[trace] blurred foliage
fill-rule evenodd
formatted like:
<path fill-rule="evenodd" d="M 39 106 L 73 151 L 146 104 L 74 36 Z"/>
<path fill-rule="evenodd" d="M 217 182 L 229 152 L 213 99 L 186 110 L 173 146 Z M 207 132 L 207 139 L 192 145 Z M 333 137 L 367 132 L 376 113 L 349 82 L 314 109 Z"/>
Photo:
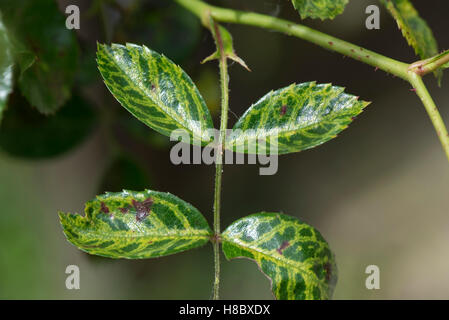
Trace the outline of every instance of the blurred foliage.
<path fill-rule="evenodd" d="M 64 1 L 48 0 L 1 0 L 0 11 L 4 19 L 4 25 L 0 24 L 0 42 L 3 48 L 0 52 L 0 72 L 3 81 L 0 85 L 0 118 L 4 120 L 0 127 L 0 149 L 12 156 L 28 159 L 44 159 L 61 155 L 73 149 L 88 137 L 94 128 L 102 128 L 112 141 L 106 145 L 112 148 L 110 166 L 105 172 L 99 187 L 118 191 L 125 187 L 138 190 L 148 186 L 148 173 L 125 152 L 115 132 L 119 128 L 127 133 L 127 137 L 148 148 L 163 149 L 168 148 L 169 140 L 157 134 L 138 121 L 134 121 L 114 102 L 98 98 L 100 79 L 95 57 L 96 43 L 120 43 L 133 42 L 146 45 L 162 52 L 179 64 L 194 54 L 203 31 L 198 19 L 178 6 L 173 1 L 109 0 L 80 1 L 82 26 L 88 26 L 89 32 L 85 33 L 87 27 L 80 30 L 68 30 L 65 25 L 65 14 L 62 10 Z M 205 78 L 200 75 L 208 97 L 213 107 L 217 107 L 219 99 L 214 83 L 203 83 L 214 79 L 207 73 Z M 74 91 L 77 95 L 70 98 Z"/>
<path fill-rule="evenodd" d="M 157 5 L 152 4 L 154 1 L 139 1 L 125 17 L 123 22 L 117 28 L 117 43 L 126 43 L 147 44 L 148 47 L 155 51 L 163 53 L 172 60 L 179 63 L 190 56 L 199 42 L 202 29 L 199 19 L 179 6 L 170 1 L 164 1 Z"/>
<path fill-rule="evenodd" d="M 0 149 L 14 156 L 24 158 L 35 159 L 53 157 L 68 151 L 83 141 L 89 134 L 92 130 L 95 122 L 95 114 L 93 110 L 84 99 L 76 95 L 54 116 L 48 116 L 38 113 L 37 110 L 30 108 L 25 99 L 16 92 L 10 98 L 10 104 L 5 113 L 5 118 L 0 128 Z"/>
<path fill-rule="evenodd" d="M 148 175 L 144 168 L 131 157 L 122 154 L 115 158 L 106 170 L 98 192 L 100 194 L 106 192 L 117 192 L 125 189 L 132 190 L 142 190 L 150 188 L 150 180 Z"/>
<path fill-rule="evenodd" d="M 74 33 L 65 28 L 65 18 L 58 8 L 56 2 L 52 0 L 30 1 L 19 1 L 3 0 L 0 7 L 5 17 L 6 23 L 14 37 L 16 50 L 25 54 L 17 54 L 17 60 L 21 68 L 20 75 L 18 81 L 21 92 L 26 97 L 30 104 L 37 108 L 41 113 L 48 114 L 54 113 L 58 109 L 70 98 L 73 79 L 77 66 L 78 46 Z"/>

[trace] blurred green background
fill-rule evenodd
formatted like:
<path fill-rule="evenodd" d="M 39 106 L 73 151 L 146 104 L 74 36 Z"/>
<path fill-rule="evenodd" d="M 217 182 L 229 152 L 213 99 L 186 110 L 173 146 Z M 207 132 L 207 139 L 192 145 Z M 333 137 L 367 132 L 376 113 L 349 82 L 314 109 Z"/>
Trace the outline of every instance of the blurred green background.
<path fill-rule="evenodd" d="M 217 67 L 215 63 L 199 64 L 214 48 L 212 38 L 194 16 L 170 1 L 140 1 L 87 0 L 75 2 L 81 9 L 81 28 L 77 33 L 79 52 L 75 84 L 72 90 L 89 102 L 89 108 L 96 116 L 76 119 L 91 129 L 89 134 L 70 130 L 70 112 L 61 125 L 37 125 L 27 132 L 11 129 L 16 118 L 10 106 L 5 114 L 0 131 L 3 140 L 12 139 L 11 148 L 0 153 L 0 299 L 210 299 L 213 276 L 212 249 L 210 244 L 202 248 L 169 257 L 138 261 L 111 260 L 87 255 L 68 243 L 64 238 L 57 215 L 58 211 L 83 212 L 84 203 L 103 190 L 118 191 L 121 186 L 168 191 L 194 205 L 212 222 L 213 184 L 214 167 L 203 165 L 172 165 L 169 158 L 170 141 L 142 125 L 120 107 L 104 86 L 95 63 L 96 42 L 139 43 L 163 53 L 182 66 L 195 82 L 206 99 L 217 126 L 219 101 Z M 237 52 L 252 69 L 251 74 L 236 64 L 230 67 L 230 127 L 250 105 L 267 92 L 295 82 L 315 81 L 343 86 L 351 93 L 373 102 L 354 123 L 337 138 L 315 149 L 281 157 L 277 175 L 259 177 L 257 165 L 226 165 L 224 171 L 222 227 L 240 217 L 261 211 L 278 211 L 295 216 L 317 228 L 329 242 L 337 258 L 339 277 L 334 299 L 448 299 L 449 293 L 449 167 L 427 114 L 407 83 L 358 62 L 327 51 L 296 38 L 252 27 L 229 25 Z M 385 9 L 381 8 L 381 30 L 365 29 L 365 8 L 376 1 L 352 0 L 342 15 L 331 21 L 304 20 L 304 24 L 400 60 L 410 62 L 417 60 Z M 225 261 L 223 257 L 221 294 L 223 299 L 272 299 L 268 281 L 253 262 L 246 260 Z M 210 0 L 212 4 L 265 13 L 300 22 L 299 16 L 287 0 Z M 447 13 L 449 9 L 449 1 L 435 0 L 431 2 L 414 1 L 415 6 L 433 29 L 441 49 L 449 48 Z M 440 89 L 431 75 L 426 80 L 445 120 L 449 122 L 449 78 L 447 74 Z M 365 268 L 372 264 L 379 265 L 381 273 L 381 290 L 365 289 Z M 45 156 L 45 145 L 54 146 L 59 136 L 80 138 L 72 141 L 75 147 L 50 157 Z M 66 290 L 66 265 L 79 265 L 81 273 L 81 290 Z M 39 139 L 40 150 L 35 144 L 23 147 L 34 152 L 34 159 L 13 152 L 23 139 L 22 135 Z M 17 89 L 10 98 L 18 108 L 29 108 Z M 43 121 L 29 116 L 26 128 Z M 74 1 L 58 1 L 61 11 Z"/>

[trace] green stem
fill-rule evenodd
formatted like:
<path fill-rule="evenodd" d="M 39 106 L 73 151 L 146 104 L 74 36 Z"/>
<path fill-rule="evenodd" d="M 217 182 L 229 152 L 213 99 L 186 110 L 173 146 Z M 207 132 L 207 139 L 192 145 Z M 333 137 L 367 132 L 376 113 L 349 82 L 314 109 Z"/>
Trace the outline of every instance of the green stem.
<path fill-rule="evenodd" d="M 207 17 L 210 15 L 214 20 L 224 22 L 248 25 L 274 30 L 297 37 L 315 44 L 332 51 L 338 52 L 344 55 L 360 61 L 404 79 L 408 81 L 408 64 L 395 60 L 353 44 L 318 31 L 300 24 L 297 24 L 290 21 L 252 12 L 246 12 L 225 8 L 221 8 L 209 5 L 199 0 L 175 0 L 181 5 L 196 15 L 202 20 L 203 24 L 207 26 Z"/>
<path fill-rule="evenodd" d="M 213 300 L 219 300 L 220 268 L 220 220 L 221 198 L 223 163 L 223 158 L 224 148 L 228 118 L 229 98 L 229 79 L 227 62 L 227 58 L 224 52 L 223 44 L 221 40 L 221 36 L 216 23 L 210 28 L 215 28 L 214 32 L 215 32 L 217 39 L 217 48 L 220 57 L 219 62 L 221 94 L 221 120 L 219 136 L 219 140 L 217 148 L 216 161 L 215 186 L 214 199 L 214 240 L 213 244 L 214 250 L 214 256 L 215 272 L 213 292 Z"/>
<path fill-rule="evenodd" d="M 305 26 L 282 19 L 257 13 L 240 11 L 231 9 L 212 6 L 200 0 L 174 0 L 199 17 L 204 25 L 208 27 L 208 22 L 210 17 L 217 21 L 254 26 L 278 31 L 288 35 L 292 35 L 320 46 L 326 49 L 337 52 L 403 79 L 412 84 L 416 89 L 436 129 L 443 147 L 449 160 L 449 152 L 448 137 L 444 134 L 447 130 L 433 101 L 422 81 L 419 69 L 415 68 L 416 64 L 407 64 L 355 45 Z M 438 61 L 434 61 L 428 68 L 430 72 L 440 66 L 448 59 L 443 53 Z"/>
<path fill-rule="evenodd" d="M 449 158 L 449 135 L 445 125 L 437 108 L 422 79 L 420 76 L 413 72 L 410 72 L 410 82 L 413 86 L 421 100 L 433 124 L 447 157 Z"/>
<path fill-rule="evenodd" d="M 444 52 L 434 57 L 433 57 L 423 60 L 416 62 L 410 65 L 409 70 L 419 75 L 423 76 L 427 74 L 431 73 L 437 70 L 449 62 L 449 50 L 448 50 Z"/>

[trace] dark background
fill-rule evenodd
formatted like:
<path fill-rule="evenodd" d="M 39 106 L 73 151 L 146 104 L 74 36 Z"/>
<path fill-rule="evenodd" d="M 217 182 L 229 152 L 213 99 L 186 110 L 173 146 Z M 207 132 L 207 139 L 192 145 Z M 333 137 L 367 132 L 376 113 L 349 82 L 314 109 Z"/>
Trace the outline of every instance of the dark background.
<path fill-rule="evenodd" d="M 222 218 L 223 228 L 239 217 L 262 211 L 278 211 L 295 216 L 319 229 L 336 254 L 340 274 L 335 294 L 336 299 L 449 298 L 449 196 L 449 173 L 447 160 L 424 108 L 407 83 L 368 66 L 293 37 L 253 27 L 226 25 L 233 35 L 236 50 L 252 70 L 251 74 L 234 63 L 230 68 L 230 108 L 238 117 L 254 102 L 270 90 L 308 81 L 336 84 L 372 103 L 354 123 L 337 138 L 315 149 L 280 157 L 278 174 L 271 176 L 260 176 L 256 165 L 229 165 L 224 167 Z M 96 42 L 140 43 L 163 53 L 182 66 L 197 84 L 205 97 L 218 127 L 219 92 L 216 62 L 199 63 L 215 49 L 212 38 L 191 14 L 170 1 L 141 1 L 144 8 L 126 13 L 105 4 L 103 23 L 99 17 L 82 14 L 92 5 L 92 1 L 77 1 L 82 13 L 81 28 L 78 34 L 85 54 L 82 66 L 89 71 L 90 83 L 82 87 L 82 93 L 100 108 L 100 117 L 91 136 L 76 148 L 58 157 L 37 161 L 15 158 L 3 152 L 0 156 L 0 298 L 127 299 L 210 299 L 213 276 L 213 259 L 211 246 L 164 258 L 138 261 L 113 260 L 89 256 L 68 243 L 64 238 L 57 216 L 58 211 L 83 212 L 83 204 L 98 193 L 106 171 L 115 154 L 109 135 L 102 128 L 101 119 L 112 109 L 116 115 L 113 135 L 122 150 L 133 156 L 149 175 L 148 188 L 160 191 L 169 191 L 197 207 L 212 224 L 214 167 L 203 165 L 172 165 L 169 158 L 169 141 L 148 129 L 136 139 L 122 128 L 128 120 L 138 129 L 140 123 L 122 110 L 106 89 L 96 68 L 93 54 Z M 301 20 L 289 1 L 283 0 L 210 1 L 210 3 L 243 10 L 251 10 L 274 15 L 304 24 L 404 62 L 419 60 L 402 37 L 393 19 L 377 1 L 351 0 L 344 13 L 332 21 Z M 272 299 L 268 281 L 250 260 L 229 261 L 222 262 L 222 299 Z M 413 1 L 417 9 L 433 30 L 441 49 L 449 49 L 447 13 L 449 9 L 448 0 Z M 425 79 L 445 121 L 449 122 L 448 74 L 439 89 L 432 75 Z M 381 30 L 365 29 L 365 7 L 377 3 L 381 8 Z M 373 263 L 381 269 L 381 289 L 372 291 L 365 289 L 365 268 Z M 79 265 L 81 272 L 81 290 L 65 289 L 65 267 L 71 264 Z M 71 1 L 60 1 L 60 8 L 64 8 Z M 237 118 L 230 113 L 230 128 Z"/>

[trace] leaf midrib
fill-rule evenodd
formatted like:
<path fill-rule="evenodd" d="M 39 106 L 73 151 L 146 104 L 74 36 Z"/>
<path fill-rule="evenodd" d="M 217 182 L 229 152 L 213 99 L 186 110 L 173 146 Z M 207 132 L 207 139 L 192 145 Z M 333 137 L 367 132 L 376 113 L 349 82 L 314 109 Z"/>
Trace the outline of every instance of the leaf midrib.
<path fill-rule="evenodd" d="M 78 234 L 83 234 L 88 238 L 103 239 L 126 238 L 131 239 L 152 238 L 152 239 L 156 238 L 160 239 L 173 238 L 204 238 L 206 239 L 211 236 L 211 232 L 207 230 L 201 231 L 203 230 L 198 230 L 198 232 L 191 232 L 186 233 L 186 232 L 166 234 L 139 235 L 133 235 L 123 234 L 130 231 L 113 231 L 116 232 L 120 232 L 121 234 L 116 234 L 112 235 L 110 234 L 103 234 L 99 237 L 92 237 L 92 234 L 99 234 L 99 232 L 89 230 L 89 231 L 79 228 L 73 228 L 78 230 Z"/>
<path fill-rule="evenodd" d="M 280 257 L 269 255 L 263 251 L 259 249 L 252 247 L 253 246 L 244 245 L 240 242 L 237 240 L 233 240 L 226 237 L 222 239 L 230 243 L 238 246 L 244 249 L 246 249 L 254 251 L 271 259 L 272 260 L 277 260 L 281 262 L 283 264 L 290 267 L 294 267 L 294 268 L 299 270 L 300 273 L 304 273 L 308 275 L 312 275 L 314 279 L 315 279 L 317 283 L 321 283 L 317 277 L 314 273 L 309 270 L 304 268 L 305 263 L 301 263 L 297 262 L 281 257 Z M 254 259 L 252 259 L 256 261 L 258 260 Z"/>
<path fill-rule="evenodd" d="M 235 142 L 232 146 L 238 146 L 243 144 L 244 146 L 245 142 L 247 142 L 256 140 L 261 139 L 259 138 L 254 138 L 254 136 L 250 136 L 244 135 L 237 138 L 238 139 L 227 140 L 225 141 L 230 143 Z M 322 121 L 316 121 L 318 122 L 295 129 L 283 131 L 280 130 L 278 133 L 280 133 L 285 136 L 288 136 L 298 132 L 298 131 L 302 131 L 307 130 L 312 127 L 319 125 Z M 328 121 L 333 119 L 340 115 L 341 115 L 341 113 L 337 113 L 333 118 L 329 117 L 330 118 L 324 118 L 323 122 L 324 121 Z M 272 134 L 268 134 L 266 135 L 260 135 L 261 138 L 264 138 L 271 137 L 274 135 Z M 267 132 L 267 131 L 268 130 L 263 130 L 259 127 L 258 126 L 257 131 Z M 242 137 L 251 137 L 251 139 L 246 139 L 242 142 L 240 140 L 244 138 Z M 364 107 L 363 105 L 362 109 L 362 111 Z M 233 128 L 236 129 L 240 129 L 238 128 Z M 268 132 L 272 132 L 271 130 Z M 236 143 L 239 142 L 241 143 Z"/>

